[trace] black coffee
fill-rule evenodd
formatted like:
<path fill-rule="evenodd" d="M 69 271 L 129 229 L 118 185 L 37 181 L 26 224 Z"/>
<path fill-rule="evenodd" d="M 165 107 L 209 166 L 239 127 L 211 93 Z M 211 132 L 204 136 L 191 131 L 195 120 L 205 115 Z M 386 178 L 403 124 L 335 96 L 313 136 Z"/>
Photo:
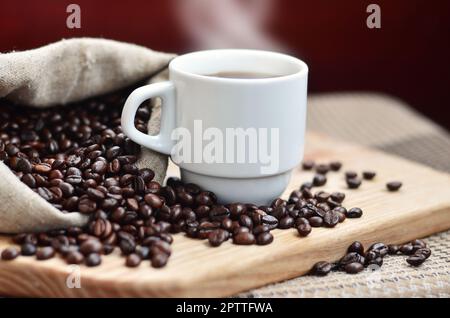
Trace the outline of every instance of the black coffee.
<path fill-rule="evenodd" d="M 228 71 L 230 72 L 219 72 L 205 75 L 207 76 L 216 77 L 226 78 L 245 79 L 256 79 L 281 77 L 282 75 L 268 73 L 254 72 Z"/>

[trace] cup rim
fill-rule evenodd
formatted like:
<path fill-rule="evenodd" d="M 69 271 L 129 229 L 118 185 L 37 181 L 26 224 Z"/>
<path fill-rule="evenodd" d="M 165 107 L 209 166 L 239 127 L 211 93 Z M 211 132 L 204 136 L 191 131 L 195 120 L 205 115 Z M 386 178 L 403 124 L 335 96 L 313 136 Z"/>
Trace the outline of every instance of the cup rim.
<path fill-rule="evenodd" d="M 306 63 L 295 57 L 285 54 L 271 51 L 247 49 L 214 49 L 210 50 L 202 50 L 189 53 L 175 57 L 169 64 L 169 71 L 178 73 L 179 74 L 194 79 L 212 82 L 230 83 L 249 84 L 261 84 L 279 82 L 303 77 L 308 74 L 308 67 Z M 223 53 L 239 53 L 248 55 L 253 54 L 270 58 L 282 59 L 288 62 L 296 64 L 299 68 L 299 70 L 290 74 L 264 78 L 234 78 L 216 77 L 188 71 L 184 69 L 180 64 L 184 62 L 187 59 L 198 57 L 199 55 L 216 54 L 220 54 Z"/>

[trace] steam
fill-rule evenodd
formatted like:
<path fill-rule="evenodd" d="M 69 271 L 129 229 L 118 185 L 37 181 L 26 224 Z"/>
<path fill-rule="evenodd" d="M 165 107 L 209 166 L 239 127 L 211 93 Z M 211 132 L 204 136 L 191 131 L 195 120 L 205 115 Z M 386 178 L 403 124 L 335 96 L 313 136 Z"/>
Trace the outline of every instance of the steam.
<path fill-rule="evenodd" d="M 178 0 L 176 9 L 183 28 L 193 44 L 195 49 L 236 48 L 244 48 L 261 49 L 279 51 L 285 50 L 282 45 L 275 40 L 264 31 L 265 26 L 269 20 L 275 1 L 273 0 Z"/>

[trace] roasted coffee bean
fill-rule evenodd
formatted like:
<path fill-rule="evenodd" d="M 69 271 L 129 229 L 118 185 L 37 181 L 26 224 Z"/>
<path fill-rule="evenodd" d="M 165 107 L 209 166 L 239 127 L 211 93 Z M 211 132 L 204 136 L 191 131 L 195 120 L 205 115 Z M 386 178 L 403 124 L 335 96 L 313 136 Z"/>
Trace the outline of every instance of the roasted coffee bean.
<path fill-rule="evenodd" d="M 320 174 L 324 175 L 328 173 L 330 169 L 330 166 L 327 164 L 318 164 L 320 165 L 316 165 L 315 169 L 318 174 Z"/>
<path fill-rule="evenodd" d="M 398 191 L 401 187 L 402 186 L 402 182 L 396 181 L 391 181 L 393 182 L 388 182 L 386 185 L 387 189 L 392 192 L 394 191 Z"/>
<path fill-rule="evenodd" d="M 101 242 L 95 239 L 88 239 L 87 241 L 83 242 L 80 246 L 80 252 L 85 255 L 88 255 L 92 253 L 101 253 L 103 247 Z"/>
<path fill-rule="evenodd" d="M 426 259 L 425 255 L 421 254 L 416 254 L 409 256 L 406 260 L 406 262 L 412 266 L 417 267 L 423 264 Z"/>
<path fill-rule="evenodd" d="M 400 246 L 396 245 L 388 245 L 388 254 L 391 255 L 397 255 L 400 251 Z"/>
<path fill-rule="evenodd" d="M 278 220 L 274 216 L 268 215 L 264 215 L 261 220 L 262 222 L 262 224 L 264 224 L 268 226 L 270 230 L 277 228 L 278 224 Z"/>
<path fill-rule="evenodd" d="M 357 173 L 353 171 L 349 171 L 345 172 L 345 178 L 348 179 L 352 179 L 357 178 Z"/>
<path fill-rule="evenodd" d="M 256 238 L 256 243 L 259 245 L 267 245 L 273 242 L 273 235 L 269 232 L 264 232 L 259 234 L 258 234 Z"/>
<path fill-rule="evenodd" d="M 228 231 L 221 229 L 216 229 L 211 232 L 208 237 L 208 242 L 209 240 L 210 245 L 215 247 L 219 246 L 225 241 L 228 239 L 229 235 Z"/>
<path fill-rule="evenodd" d="M 417 239 L 410 242 L 413 245 L 414 249 L 415 250 L 416 250 L 427 247 L 425 242 L 421 240 Z"/>
<path fill-rule="evenodd" d="M 331 195 L 327 192 L 323 191 L 320 191 L 318 192 L 314 195 L 314 197 L 318 202 L 326 202 L 330 196 Z"/>
<path fill-rule="evenodd" d="M 77 251 L 72 251 L 67 254 L 65 259 L 68 265 L 69 264 L 81 264 L 84 262 L 84 258 L 83 254 Z"/>
<path fill-rule="evenodd" d="M 224 206 L 220 205 L 216 206 L 213 206 L 209 213 L 209 216 L 212 221 L 216 221 L 220 222 L 224 219 L 229 217 L 230 215 L 230 210 Z"/>
<path fill-rule="evenodd" d="M 315 186 L 322 186 L 326 184 L 327 180 L 326 176 L 322 174 L 316 174 L 313 179 L 312 184 Z"/>
<path fill-rule="evenodd" d="M 323 218 L 323 222 L 326 227 L 332 227 L 336 226 L 339 222 L 339 215 L 334 211 L 327 211 L 324 216 Z"/>
<path fill-rule="evenodd" d="M 315 165 L 314 161 L 310 160 L 306 160 L 302 162 L 302 166 L 303 170 L 309 170 L 313 169 L 313 168 Z"/>
<path fill-rule="evenodd" d="M 37 248 L 34 244 L 28 243 L 24 243 L 21 247 L 21 255 L 28 256 L 32 256 L 36 254 Z"/>
<path fill-rule="evenodd" d="M 311 271 L 311 274 L 318 276 L 325 276 L 328 274 L 329 274 L 333 267 L 331 263 L 323 261 L 319 262 L 317 262 L 313 267 Z"/>
<path fill-rule="evenodd" d="M 306 224 L 300 224 L 297 226 L 297 230 L 300 236 L 304 237 L 310 234 L 312 230 L 311 225 L 310 227 L 309 223 L 304 223 Z"/>
<path fill-rule="evenodd" d="M 365 262 L 365 257 L 356 252 L 351 252 L 347 254 L 342 258 L 340 259 L 339 263 L 342 268 L 348 264 L 356 262 L 359 263 L 364 264 Z"/>
<path fill-rule="evenodd" d="M 362 216 L 363 212 L 360 208 L 357 207 L 349 209 L 346 213 L 346 217 L 349 218 L 360 218 Z"/>
<path fill-rule="evenodd" d="M 34 172 L 41 174 L 48 174 L 52 169 L 50 165 L 49 164 L 41 163 L 42 164 L 38 164 L 33 167 Z"/>
<path fill-rule="evenodd" d="M 86 197 L 85 198 L 81 198 L 78 202 L 78 208 L 81 213 L 85 214 L 89 214 L 95 212 L 97 208 L 97 206 L 96 202 Z"/>
<path fill-rule="evenodd" d="M 293 218 L 289 216 L 286 216 L 279 220 L 278 228 L 282 229 L 286 229 L 290 228 L 294 226 L 295 222 L 294 218 Z"/>
<path fill-rule="evenodd" d="M 147 194 L 146 194 L 144 198 L 145 202 L 151 206 L 152 208 L 157 209 L 161 208 L 163 204 L 163 201 L 158 195 L 151 193 Z"/>
<path fill-rule="evenodd" d="M 363 170 L 362 175 L 365 180 L 371 180 L 376 176 L 376 172 L 372 171 L 364 171 Z"/>
<path fill-rule="evenodd" d="M 239 218 L 239 222 L 241 225 L 250 229 L 253 228 L 253 222 L 251 218 L 247 215 L 241 215 Z"/>
<path fill-rule="evenodd" d="M 1 254 L 1 259 L 7 261 L 13 260 L 19 256 L 19 251 L 15 248 L 11 247 L 3 250 Z"/>
<path fill-rule="evenodd" d="M 354 178 L 347 178 L 346 181 L 347 185 L 349 189 L 356 189 L 360 187 L 361 183 L 361 179 L 360 179 L 356 177 Z"/>
<path fill-rule="evenodd" d="M 31 173 L 32 169 L 32 166 L 29 160 L 25 158 L 19 158 L 17 159 L 16 170 L 19 171 L 20 171 L 26 174 L 27 174 Z"/>
<path fill-rule="evenodd" d="M 243 233 L 239 233 L 233 237 L 233 243 L 239 245 L 250 245 L 255 244 L 256 241 L 254 236 L 252 233 L 248 232 L 241 232 Z"/>
<path fill-rule="evenodd" d="M 142 260 L 140 256 L 138 254 L 134 253 L 130 254 L 126 257 L 126 266 L 129 267 L 137 267 L 141 264 Z"/>
<path fill-rule="evenodd" d="M 54 257 L 56 253 L 54 248 L 50 246 L 46 246 L 46 247 L 40 247 L 36 253 L 36 259 L 39 260 L 46 260 Z"/>
<path fill-rule="evenodd" d="M 344 270 L 349 274 L 355 274 L 360 272 L 364 270 L 364 266 L 360 263 L 354 262 L 355 263 L 350 263 L 346 265 L 345 264 Z"/>
<path fill-rule="evenodd" d="M 342 163 L 338 161 L 331 161 L 329 165 L 331 170 L 334 171 L 339 171 L 341 169 L 342 165 Z"/>
<path fill-rule="evenodd" d="M 86 255 L 85 262 L 86 266 L 90 267 L 94 267 L 100 265 L 102 261 L 100 254 L 96 253 L 92 253 L 87 256 Z"/>
<path fill-rule="evenodd" d="M 361 242 L 357 241 L 355 241 L 348 247 L 347 251 L 348 253 L 352 253 L 352 252 L 356 253 L 360 255 L 364 255 L 364 248 Z"/>
<path fill-rule="evenodd" d="M 168 256 L 165 254 L 162 253 L 154 255 L 151 258 L 151 263 L 152 267 L 156 268 L 160 268 L 165 266 L 166 265 L 168 261 Z"/>
<path fill-rule="evenodd" d="M 315 227 L 321 227 L 323 224 L 323 219 L 321 217 L 317 216 L 314 216 L 308 219 L 310 226 Z"/>
<path fill-rule="evenodd" d="M 265 232 L 269 232 L 270 230 L 269 226 L 265 224 L 260 224 L 253 228 L 253 234 L 257 236 L 258 235 Z"/>
<path fill-rule="evenodd" d="M 414 246 L 410 243 L 409 243 L 402 245 L 400 248 L 400 252 L 405 255 L 410 255 L 414 254 Z"/>
<path fill-rule="evenodd" d="M 426 248 L 421 248 L 416 251 L 415 251 L 414 255 L 419 255 L 419 254 L 424 256 L 426 259 L 430 257 L 431 255 L 431 251 L 430 249 L 425 247 Z"/>
<path fill-rule="evenodd" d="M 376 252 L 379 256 L 383 257 L 388 254 L 389 249 L 388 246 L 383 243 L 379 242 L 371 245 L 368 249 L 368 251 L 372 251 Z"/>
<path fill-rule="evenodd" d="M 334 201 L 340 203 L 342 203 L 343 202 L 345 198 L 345 194 L 341 192 L 333 192 L 332 194 L 331 192 L 330 198 Z"/>
<path fill-rule="evenodd" d="M 215 204 L 217 200 L 217 199 L 213 193 L 208 191 L 202 191 L 204 192 L 200 192 L 195 198 L 195 201 L 197 205 L 206 205 L 210 206 Z"/>

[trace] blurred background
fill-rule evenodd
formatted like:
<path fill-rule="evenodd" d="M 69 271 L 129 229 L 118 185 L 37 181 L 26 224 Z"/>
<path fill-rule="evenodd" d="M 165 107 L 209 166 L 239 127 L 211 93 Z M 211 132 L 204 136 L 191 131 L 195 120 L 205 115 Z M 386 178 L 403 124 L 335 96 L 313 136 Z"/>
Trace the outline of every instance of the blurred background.
<path fill-rule="evenodd" d="M 319 0 L 312 1 L 288 0 L 132 0 L 125 1 L 89 0 L 58 1 L 54 0 L 2 0 L 0 6 L 0 52 L 30 49 L 65 38 L 85 36 L 107 38 L 140 44 L 156 50 L 180 53 L 201 49 L 227 47 L 240 47 L 266 49 L 285 52 L 303 59 L 310 67 L 310 92 L 361 91 L 380 92 L 395 96 L 407 102 L 418 111 L 445 127 L 450 129 L 450 87 L 450 0 L 381 0 L 375 1 L 349 0 L 341 1 Z M 66 8 L 71 2 L 81 6 L 81 29 L 69 29 L 66 25 Z M 371 2 L 381 6 L 381 29 L 369 29 L 366 24 L 367 15 L 366 8 Z"/>

